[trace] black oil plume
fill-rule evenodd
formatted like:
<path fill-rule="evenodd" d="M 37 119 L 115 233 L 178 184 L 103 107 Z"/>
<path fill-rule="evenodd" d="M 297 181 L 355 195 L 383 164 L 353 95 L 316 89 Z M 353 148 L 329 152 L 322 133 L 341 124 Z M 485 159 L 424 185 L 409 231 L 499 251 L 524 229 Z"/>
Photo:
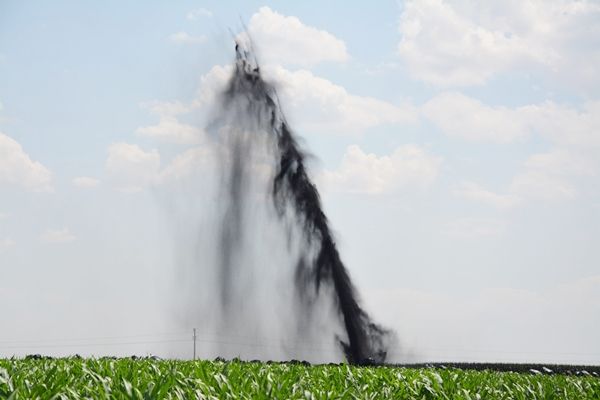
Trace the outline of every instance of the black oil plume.
<path fill-rule="evenodd" d="M 228 115 L 229 121 L 221 121 L 221 125 L 236 125 L 223 144 L 227 149 L 227 168 L 223 168 L 225 175 L 223 196 L 227 199 L 222 221 L 219 246 L 219 281 L 222 313 L 227 313 L 233 305 L 230 300 L 235 289 L 232 285 L 239 268 L 243 268 L 245 261 L 240 247 L 245 245 L 242 237 L 243 227 L 246 222 L 248 206 L 243 204 L 247 199 L 248 182 L 253 171 L 249 166 L 250 148 L 257 139 L 251 135 L 262 135 L 262 140 L 272 157 L 267 159 L 271 164 L 267 186 L 271 192 L 269 196 L 275 214 L 282 224 L 289 227 L 288 240 L 294 236 L 299 243 L 290 267 L 282 264 L 281 268 L 295 268 L 293 285 L 297 302 L 308 316 L 311 312 L 311 307 L 318 307 L 314 299 L 323 293 L 330 293 L 345 334 L 336 339 L 342 348 L 348 362 L 355 364 L 380 363 L 384 362 L 394 334 L 374 323 L 359 304 L 356 291 L 341 259 L 322 207 L 318 191 L 308 176 L 305 166 L 306 155 L 301 149 L 281 110 L 278 98 L 274 87 L 262 79 L 261 72 L 252 52 L 238 43 L 236 47 L 236 61 L 233 72 L 221 99 L 222 114 Z M 253 238 L 256 246 L 266 245 L 261 238 Z M 231 120 L 241 115 L 242 122 Z"/>

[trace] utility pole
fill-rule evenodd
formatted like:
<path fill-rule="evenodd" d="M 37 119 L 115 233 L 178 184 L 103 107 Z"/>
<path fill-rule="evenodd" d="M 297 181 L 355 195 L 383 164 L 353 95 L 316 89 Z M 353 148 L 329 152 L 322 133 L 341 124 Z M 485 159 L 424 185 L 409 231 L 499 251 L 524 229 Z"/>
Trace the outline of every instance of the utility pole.
<path fill-rule="evenodd" d="M 196 332 L 196 328 L 193 328 L 193 360 L 197 359 L 196 358 L 196 337 L 197 339 Z"/>

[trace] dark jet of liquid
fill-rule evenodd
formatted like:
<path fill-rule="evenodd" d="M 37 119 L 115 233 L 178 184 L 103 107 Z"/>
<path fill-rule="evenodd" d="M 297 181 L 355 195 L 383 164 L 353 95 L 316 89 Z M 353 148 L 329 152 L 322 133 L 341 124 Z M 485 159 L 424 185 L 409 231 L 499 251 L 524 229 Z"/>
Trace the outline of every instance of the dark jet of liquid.
<path fill-rule="evenodd" d="M 348 338 L 337 338 L 349 363 L 358 364 L 375 364 L 384 362 L 394 334 L 374 323 L 359 304 L 355 288 L 341 259 L 324 213 L 316 186 L 310 180 L 305 167 L 305 153 L 300 149 L 295 136 L 285 120 L 274 88 L 263 80 L 258 66 L 251 51 L 242 49 L 242 45 L 237 44 L 235 68 L 223 94 L 221 107 L 225 110 L 235 107 L 238 114 L 241 103 L 244 120 L 250 125 L 263 127 L 271 137 L 276 166 L 270 183 L 272 200 L 277 216 L 282 220 L 292 217 L 292 222 L 301 233 L 302 248 L 295 262 L 295 287 L 302 307 L 309 308 L 315 306 L 310 300 L 312 294 L 317 294 L 326 287 L 334 290 L 327 291 L 335 296 L 334 303 Z M 225 313 L 231 288 L 232 271 L 240 260 L 235 260 L 233 256 L 240 241 L 240 234 L 243 223 L 244 181 L 249 172 L 245 164 L 245 138 L 240 137 L 229 142 L 231 161 L 228 173 L 226 192 L 229 205 L 224 215 L 220 243 L 221 302 Z"/>

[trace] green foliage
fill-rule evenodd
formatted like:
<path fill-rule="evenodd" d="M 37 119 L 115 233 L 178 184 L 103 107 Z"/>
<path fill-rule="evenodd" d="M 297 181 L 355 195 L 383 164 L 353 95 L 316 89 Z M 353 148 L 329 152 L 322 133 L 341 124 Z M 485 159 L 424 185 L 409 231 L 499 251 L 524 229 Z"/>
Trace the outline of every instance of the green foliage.
<path fill-rule="evenodd" d="M 92 359 L 68 358 L 64 359 L 0 359 L 0 399 L 189 399 L 445 399 L 449 400 L 470 399 L 600 399 L 600 379 L 588 376 L 540 375 L 487 371 L 466 371 L 455 369 L 418 369 L 391 367 L 313 366 L 298 364 L 278 364 L 208 361 L 187 361 L 140 359 Z"/>

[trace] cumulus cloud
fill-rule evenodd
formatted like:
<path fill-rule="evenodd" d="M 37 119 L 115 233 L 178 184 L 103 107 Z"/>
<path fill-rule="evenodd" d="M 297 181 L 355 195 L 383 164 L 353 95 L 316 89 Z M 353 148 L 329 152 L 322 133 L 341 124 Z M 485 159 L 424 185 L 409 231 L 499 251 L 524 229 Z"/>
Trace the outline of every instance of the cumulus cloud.
<path fill-rule="evenodd" d="M 378 194 L 385 193 L 404 186 L 425 187 L 431 184 L 437 178 L 442 160 L 440 157 L 429 154 L 422 148 L 416 145 L 406 145 L 399 147 L 389 156 L 380 156 L 370 153 L 366 153 L 357 145 L 348 146 L 339 168 L 333 171 L 324 171 L 319 179 L 327 190 L 354 193 Z"/>
<path fill-rule="evenodd" d="M 175 117 L 161 117 L 158 124 L 139 128 L 136 131 L 137 135 L 150 137 L 169 142 L 184 144 L 191 144 L 196 143 L 200 140 L 201 130 L 193 126 L 179 122 Z"/>
<path fill-rule="evenodd" d="M 267 7 L 262 7 L 252 16 L 248 25 L 248 33 L 255 43 L 259 45 L 259 53 L 262 62 L 267 63 L 306 66 L 311 66 L 321 62 L 343 62 L 349 59 L 345 43 L 330 33 L 304 24 L 295 16 L 285 16 L 274 11 Z"/>
<path fill-rule="evenodd" d="M 373 127 L 389 124 L 407 124 L 416 123 L 418 119 L 417 108 L 408 103 L 394 104 L 371 97 L 351 94 L 344 87 L 337 85 L 326 79 L 318 77 L 306 70 L 290 71 L 280 66 L 263 67 L 264 78 L 275 84 L 284 109 L 295 128 L 305 131 L 340 134 L 360 134 Z M 137 134 L 158 137 L 172 142 L 183 143 L 195 143 L 201 141 L 205 134 L 203 130 L 180 122 L 178 118 L 192 112 L 197 117 L 206 121 L 206 114 L 213 104 L 220 91 L 224 86 L 231 73 L 231 66 L 215 66 L 206 74 L 202 76 L 197 96 L 190 104 L 154 102 L 142 105 L 159 116 L 160 124 L 137 129 Z"/>
<path fill-rule="evenodd" d="M 537 170 L 527 170 L 514 177 L 510 188 L 512 192 L 519 193 L 530 198 L 548 200 L 562 199 L 567 198 L 567 199 L 574 198 L 577 192 L 573 184 L 564 179 L 559 178 Z"/>
<path fill-rule="evenodd" d="M 171 41 L 177 44 L 200 44 L 206 42 L 207 37 L 203 35 L 197 36 L 190 35 L 189 33 L 181 31 L 170 35 L 169 38 Z"/>
<path fill-rule="evenodd" d="M 199 8 L 191 11 L 187 13 L 186 18 L 189 20 L 197 20 L 204 17 L 208 17 L 209 18 L 213 16 L 213 13 L 209 10 L 205 8 Z"/>
<path fill-rule="evenodd" d="M 517 59 L 525 56 L 530 57 L 526 44 L 517 36 L 509 36 L 499 30 L 488 29 L 459 14 L 450 4 L 439 0 L 428 0 L 407 2 L 401 16 L 400 31 L 402 37 L 399 46 L 399 52 L 414 77 L 438 85 L 460 85 L 483 84 L 494 72 L 507 68 Z"/>
<path fill-rule="evenodd" d="M 554 147 L 551 151 L 533 155 L 524 163 L 521 171 L 514 177 L 505 194 L 498 194 L 472 183 L 465 184 L 455 191 L 458 196 L 474 201 L 485 203 L 500 208 L 507 208 L 520 204 L 526 199 L 547 200 L 570 199 L 577 197 L 578 193 L 576 182 L 582 177 L 594 176 L 600 169 L 592 154 L 597 152 L 600 147 L 600 102 L 588 101 L 578 108 L 558 104 L 549 101 L 514 108 L 499 106 L 488 106 L 477 100 L 456 92 L 446 92 L 438 95 L 420 107 L 422 115 L 429 119 L 445 134 L 473 141 L 501 143 L 508 143 L 525 140 L 536 136 L 551 143 Z"/>
<path fill-rule="evenodd" d="M 490 141 L 502 143 L 510 142 L 530 134 L 530 126 L 524 118 L 514 118 L 515 114 L 519 114 L 520 110 L 515 110 L 504 107 L 491 107 L 460 93 L 443 93 L 426 102 L 421 109 L 424 116 L 429 119 L 445 133 L 452 136 L 456 136 L 471 140 L 482 141 Z"/>
<path fill-rule="evenodd" d="M 149 186 L 161 185 L 184 181 L 189 183 L 192 178 L 197 183 L 201 181 L 207 181 L 216 176 L 217 159 L 215 157 L 216 148 L 204 145 L 190 148 L 174 156 L 164 167 L 160 169 L 160 157 L 157 150 L 145 151 L 135 144 L 117 143 L 109 146 L 109 156 L 106 163 L 106 168 L 108 179 L 117 190 L 130 193 L 138 192 Z"/>
<path fill-rule="evenodd" d="M 64 228 L 60 229 L 49 229 L 44 232 L 40 237 L 41 241 L 45 243 L 55 244 L 66 243 L 74 241 L 76 238 L 70 231 L 68 228 Z"/>
<path fill-rule="evenodd" d="M 215 65 L 205 74 L 200 77 L 200 84 L 198 88 L 196 97 L 192 103 L 191 106 L 194 111 L 205 109 L 213 105 L 218 95 L 224 88 L 226 83 L 230 77 L 233 69 L 233 65 Z"/>
<path fill-rule="evenodd" d="M 154 102 L 142 104 L 142 107 L 147 109 L 152 113 L 158 116 L 159 120 L 158 124 L 138 128 L 135 133 L 141 136 L 151 137 L 162 141 L 181 144 L 194 144 L 200 142 L 204 134 L 202 130 L 195 126 L 183 123 L 178 120 L 177 116 L 185 114 L 191 111 L 191 107 L 178 102 L 162 102 L 154 101 Z"/>
<path fill-rule="evenodd" d="M 498 73 L 517 68 L 537 68 L 564 81 L 577 82 L 584 90 L 586 85 L 598 85 L 600 80 L 595 72 L 600 67 L 600 51 L 596 43 L 597 31 L 596 21 L 600 15 L 600 4 L 584 1 L 547 1 L 537 0 L 525 3 L 517 0 L 480 2 L 476 1 L 457 1 L 425 0 L 421 1 L 408 1 L 404 4 L 399 27 L 401 38 L 398 49 L 411 74 L 416 78 L 435 85 L 446 86 L 461 86 L 482 84 Z"/>
<path fill-rule="evenodd" d="M 52 174 L 47 168 L 37 161 L 33 161 L 18 142 L 3 133 L 0 133 L 0 184 L 11 184 L 35 192 L 49 192 L 53 190 L 52 185 Z"/>
<path fill-rule="evenodd" d="M 302 70 L 293 72 L 280 67 L 267 68 L 265 72 L 266 78 L 275 81 L 284 106 L 291 116 L 296 116 L 295 120 L 299 128 L 313 131 L 339 133 L 360 133 L 370 128 L 381 125 L 388 124 L 414 123 L 417 119 L 417 109 L 407 103 L 396 105 L 371 97 L 351 94 L 343 87 L 335 84 L 328 80 L 313 75 L 310 71 Z"/>
<path fill-rule="evenodd" d="M 110 181 L 111 181 L 116 189 L 126 192 L 135 192 L 139 191 L 155 182 L 160 166 L 160 156 L 156 148 L 148 152 L 141 149 L 138 145 L 123 143 L 115 143 L 109 146 L 106 164 L 106 171 Z"/>
<path fill-rule="evenodd" d="M 577 154 L 561 148 L 557 148 L 545 153 L 539 153 L 529 156 L 523 164 L 523 168 L 513 177 L 505 194 L 496 193 L 472 182 L 465 182 L 456 189 L 454 194 L 465 199 L 503 209 L 522 205 L 529 201 L 556 201 L 573 199 L 578 196 L 577 183 L 580 179 L 597 175 L 598 169 L 598 162 L 582 154 Z"/>
<path fill-rule="evenodd" d="M 468 140 L 507 143 L 521 140 L 533 134 L 538 134 L 544 138 L 562 145 L 573 146 L 596 147 L 600 146 L 600 102 L 591 101 L 584 103 L 580 109 L 558 104 L 548 101 L 542 103 L 513 108 L 498 106 L 489 106 L 477 100 L 457 92 L 446 92 L 438 95 L 424 104 L 421 108 L 422 114 L 429 119 L 445 133 L 451 136 L 461 137 Z"/>
<path fill-rule="evenodd" d="M 98 186 L 100 182 L 99 180 L 91 177 L 77 177 L 72 180 L 72 184 L 75 186 L 79 188 L 89 189 L 90 188 L 94 188 Z"/>
<path fill-rule="evenodd" d="M 574 198 L 579 194 L 575 182 L 579 177 L 587 177 L 594 176 L 598 170 L 598 165 L 596 161 L 581 154 L 576 154 L 563 149 L 559 148 L 548 152 L 531 155 L 524 164 L 524 170 L 515 176 L 510 187 L 511 192 L 523 197 L 527 197 L 538 200 L 557 200 Z"/>
<path fill-rule="evenodd" d="M 517 108 L 511 117 L 521 120 L 523 124 L 529 124 L 532 131 L 558 144 L 569 146 L 577 146 L 583 148 L 595 147 L 596 148 L 600 147 L 600 101 L 586 101 L 579 109 L 562 105 L 548 101 L 544 103 Z"/>
<path fill-rule="evenodd" d="M 535 154 L 529 157 L 525 164 L 528 169 L 544 170 L 548 173 L 561 176 L 569 175 L 588 176 L 596 175 L 598 165 L 595 161 L 587 157 L 581 155 L 577 155 L 565 149 L 555 149 L 548 152 Z"/>
<path fill-rule="evenodd" d="M 182 153 L 177 155 L 159 174 L 158 179 L 158 183 L 164 183 L 172 181 L 176 181 L 188 178 L 195 172 L 204 175 L 209 174 L 211 169 L 215 164 L 215 151 L 207 147 L 196 147 L 187 150 Z"/>
<path fill-rule="evenodd" d="M 408 103 L 394 104 L 371 97 L 350 94 L 345 88 L 325 79 L 316 76 L 308 70 L 289 71 L 281 65 L 289 65 L 305 67 L 325 61 L 345 61 L 348 57 L 344 42 L 327 32 L 303 24 L 298 18 L 279 14 L 267 7 L 263 7 L 251 17 L 247 31 L 250 37 L 262 47 L 257 49 L 265 79 L 275 83 L 286 111 L 297 129 L 325 132 L 346 133 L 358 133 L 379 125 L 417 122 L 417 109 Z M 207 113 L 231 74 L 231 65 L 214 67 L 202 77 L 196 98 L 190 104 L 153 102 L 143 105 L 159 116 L 158 124 L 137 128 L 137 134 L 179 143 L 192 144 L 199 142 L 204 132 L 196 126 L 182 122 L 192 111 L 198 126 L 207 122 Z M 247 40 L 243 33 L 237 39 Z M 269 53 L 260 54 L 260 49 Z"/>

